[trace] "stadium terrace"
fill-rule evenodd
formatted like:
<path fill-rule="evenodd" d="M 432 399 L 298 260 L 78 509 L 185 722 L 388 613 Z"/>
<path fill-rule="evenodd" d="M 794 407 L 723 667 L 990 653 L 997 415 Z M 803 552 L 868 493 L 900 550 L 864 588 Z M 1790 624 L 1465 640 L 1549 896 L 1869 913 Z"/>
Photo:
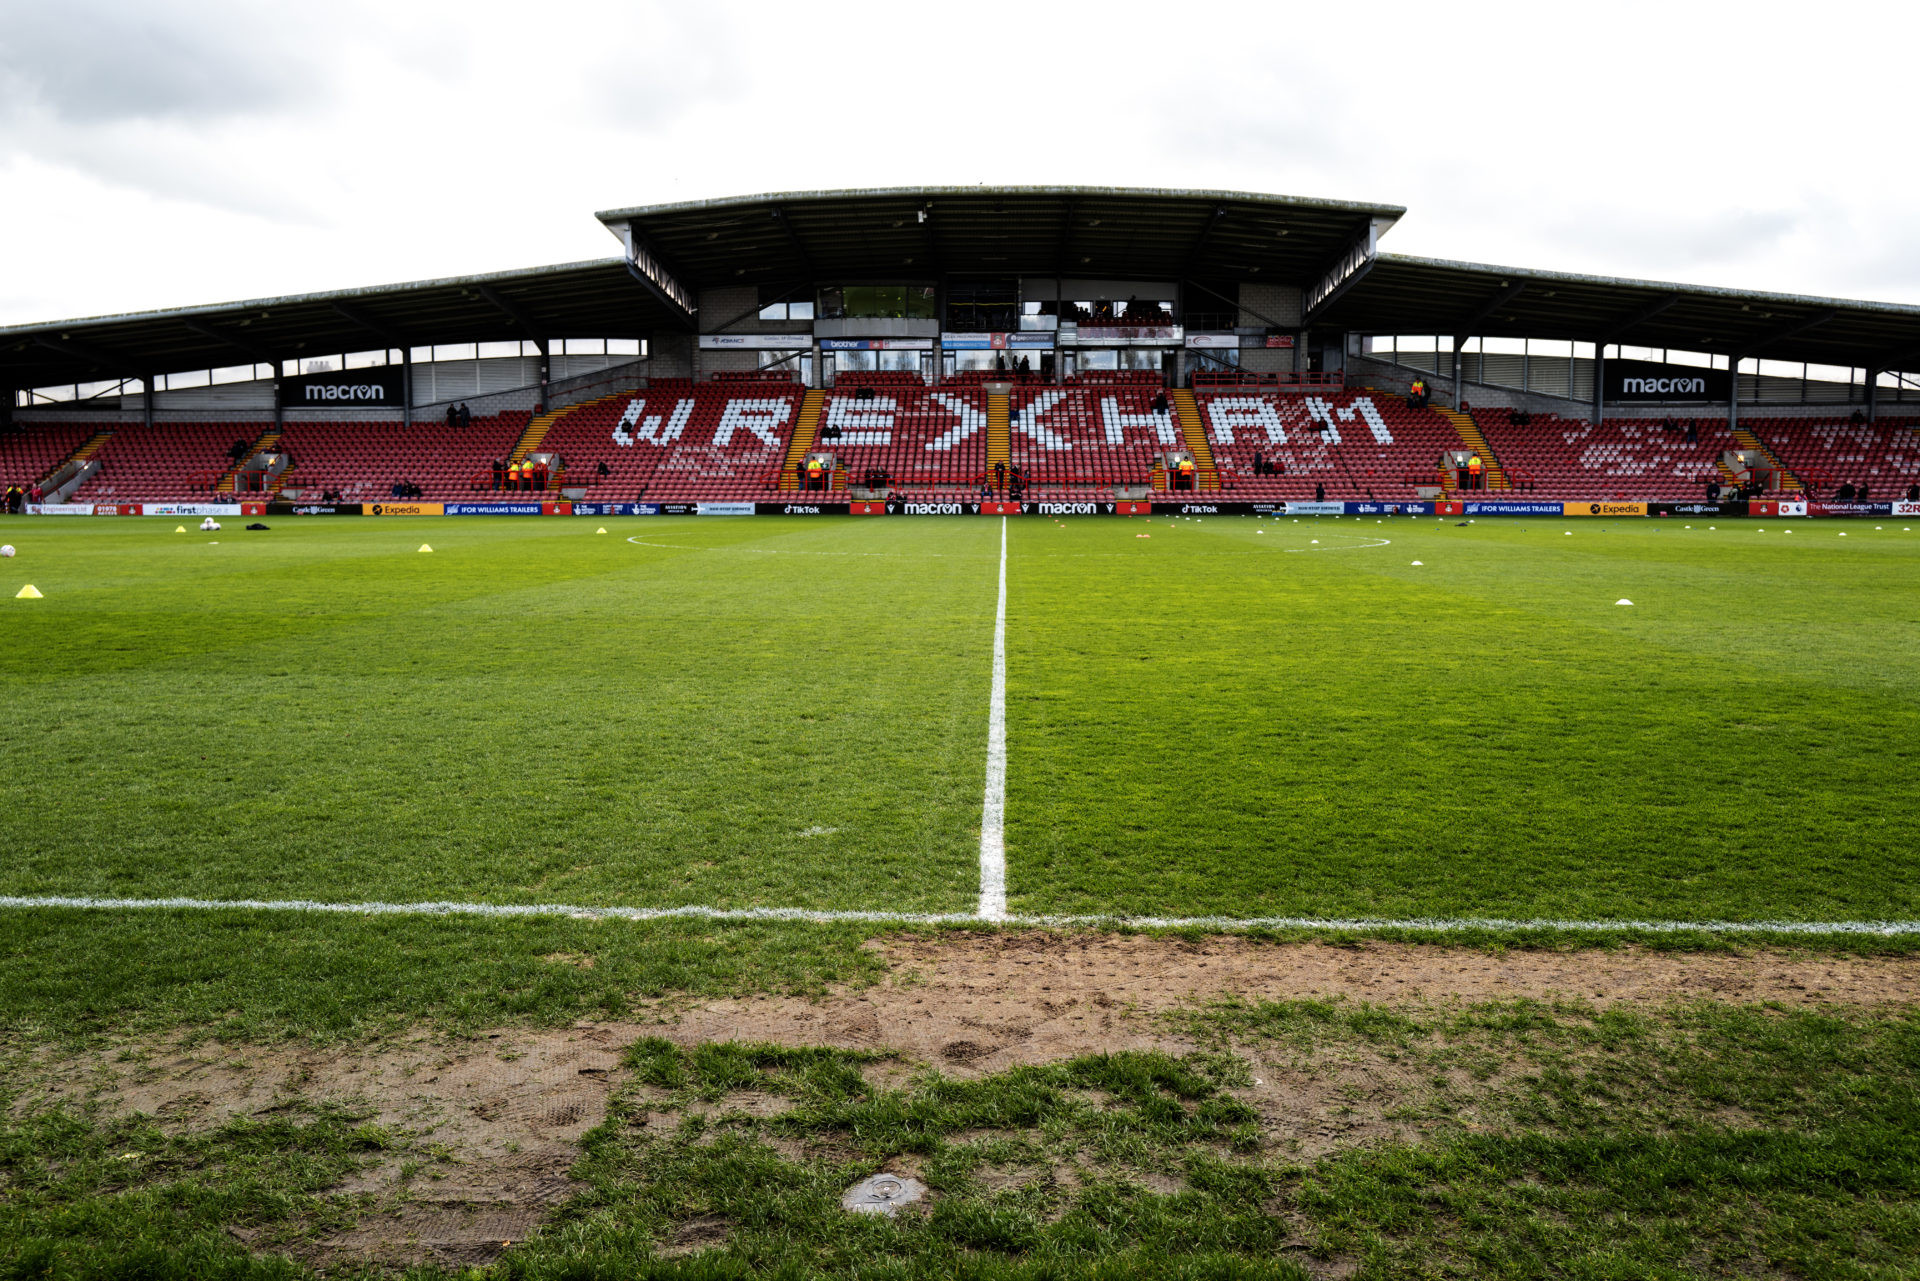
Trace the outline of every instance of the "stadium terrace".
<path fill-rule="evenodd" d="M 1433 511 L 1475 501 L 1485 510 L 1694 510 L 1890 515 L 1920 498 L 1920 307 L 1589 276 L 1393 255 L 1380 248 L 1401 207 L 1237 192 L 1067 187 L 970 187 L 799 192 L 612 210 L 597 215 L 621 249 L 609 258 L 522 271 L 0 328 L 0 476 L 15 506 L 81 515 L 195 507 L 296 512 L 382 510 L 401 498 L 421 512 L 847 511 L 874 514 L 1147 511 L 1155 504 L 1206 504 L 1210 510 Z"/>

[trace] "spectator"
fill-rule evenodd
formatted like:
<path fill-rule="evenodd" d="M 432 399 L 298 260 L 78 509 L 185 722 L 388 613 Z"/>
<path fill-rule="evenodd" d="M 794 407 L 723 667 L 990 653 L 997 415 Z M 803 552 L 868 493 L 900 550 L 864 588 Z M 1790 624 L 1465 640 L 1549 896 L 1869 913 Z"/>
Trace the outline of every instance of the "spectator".
<path fill-rule="evenodd" d="M 502 487 L 506 469 L 504 463 L 497 458 L 491 461 L 491 488 L 495 491 L 499 491 Z"/>
<path fill-rule="evenodd" d="M 1154 412 L 1163 414 L 1168 411 L 1169 401 L 1163 389 L 1156 392 L 1152 402 L 1152 408 Z"/>
<path fill-rule="evenodd" d="M 1852 501 L 1854 497 L 1854 486 L 1849 482 L 1843 482 L 1839 487 L 1836 496 L 1841 501 Z"/>
<path fill-rule="evenodd" d="M 445 415 L 446 425 L 449 429 L 457 428 L 459 424 L 458 407 L 450 401 L 447 406 Z"/>
<path fill-rule="evenodd" d="M 250 450 L 249 442 L 243 439 L 236 439 L 228 450 L 228 456 L 231 461 L 238 462 L 244 460 Z"/>
<path fill-rule="evenodd" d="M 1323 483 L 1316 482 L 1314 491 L 1315 495 L 1314 502 L 1325 502 L 1325 489 Z"/>
<path fill-rule="evenodd" d="M 1697 421 L 1691 418 L 1686 422 L 1685 437 L 1688 444 L 1698 444 L 1699 440 Z"/>
<path fill-rule="evenodd" d="M 1856 488 L 1856 500 L 1862 502 L 1868 501 L 1870 497 L 1870 491 L 1868 486 L 1864 481 Z"/>
<path fill-rule="evenodd" d="M 459 408 L 458 417 L 458 427 L 464 429 L 470 427 L 471 417 L 470 410 L 466 404 L 462 402 Z"/>
<path fill-rule="evenodd" d="M 596 465 L 596 475 L 599 477 L 606 477 L 610 475 L 609 469 L 604 460 L 599 460 Z"/>

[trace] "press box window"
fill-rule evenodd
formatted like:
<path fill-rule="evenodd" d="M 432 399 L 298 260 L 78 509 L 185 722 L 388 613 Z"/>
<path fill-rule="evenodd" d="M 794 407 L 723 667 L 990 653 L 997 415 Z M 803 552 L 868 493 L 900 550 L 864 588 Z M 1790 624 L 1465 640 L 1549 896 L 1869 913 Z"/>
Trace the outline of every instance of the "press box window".
<path fill-rule="evenodd" d="M 810 321 L 814 319 L 815 305 L 811 299 L 804 301 L 785 301 L 770 303 L 762 306 L 759 312 L 759 318 L 763 321 Z"/>

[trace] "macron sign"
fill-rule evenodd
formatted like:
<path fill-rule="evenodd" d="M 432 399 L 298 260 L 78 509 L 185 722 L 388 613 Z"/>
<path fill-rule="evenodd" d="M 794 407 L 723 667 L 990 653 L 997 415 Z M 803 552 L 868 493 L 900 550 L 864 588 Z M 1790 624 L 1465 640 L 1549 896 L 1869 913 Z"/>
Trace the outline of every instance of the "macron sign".
<path fill-rule="evenodd" d="M 331 373 L 314 374 L 282 379 L 282 402 L 287 408 L 353 406 L 399 407 L 402 403 L 403 393 L 402 369 L 397 365 Z"/>
<path fill-rule="evenodd" d="M 1726 402 L 1732 388 L 1728 371 L 1628 360 L 1610 360 L 1605 363 L 1604 396 L 1608 402 Z"/>

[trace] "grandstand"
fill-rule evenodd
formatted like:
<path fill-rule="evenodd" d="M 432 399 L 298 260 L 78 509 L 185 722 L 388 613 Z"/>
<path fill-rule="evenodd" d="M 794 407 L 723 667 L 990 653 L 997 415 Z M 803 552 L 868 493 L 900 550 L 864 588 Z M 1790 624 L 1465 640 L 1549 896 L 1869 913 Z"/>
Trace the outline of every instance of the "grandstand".
<path fill-rule="evenodd" d="M 1454 494 L 1470 455 L 1483 459 L 1488 497 L 1649 502 L 1700 501 L 1712 480 L 1747 497 L 1802 497 L 1862 486 L 1888 499 L 1920 483 L 1908 357 L 1920 351 L 1920 308 L 1591 277 L 1389 255 L 1378 243 L 1405 212 L 1400 207 L 1237 193 L 1078 188 L 928 189 L 790 194 L 602 212 L 621 256 L 532 271 L 0 330 L 4 482 L 45 486 L 65 508 L 201 501 L 378 502 L 403 488 L 430 503 L 504 502 L 492 465 L 533 459 L 550 467 L 550 499 L 623 504 L 921 499 L 945 504 L 989 494 L 1081 503 L 1124 498 L 1212 502 L 1421 501 Z M 803 489 L 810 462 L 826 479 Z"/>

